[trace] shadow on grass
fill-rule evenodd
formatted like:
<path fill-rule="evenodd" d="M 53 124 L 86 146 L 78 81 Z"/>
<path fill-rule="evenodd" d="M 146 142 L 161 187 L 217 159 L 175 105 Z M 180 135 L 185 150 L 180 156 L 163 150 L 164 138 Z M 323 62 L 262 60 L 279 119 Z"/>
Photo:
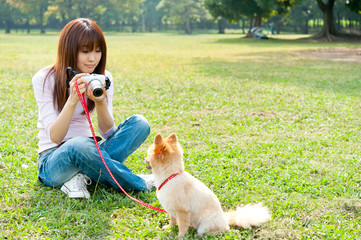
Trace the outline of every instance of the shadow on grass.
<path fill-rule="evenodd" d="M 110 237 L 117 239 L 154 239 L 158 238 L 163 239 L 176 239 L 179 231 L 177 226 L 168 229 L 161 229 L 170 222 L 168 215 L 148 209 L 139 205 L 128 198 L 124 194 L 118 193 L 111 189 L 100 188 L 92 185 L 88 188 L 91 195 L 90 200 L 80 199 L 70 199 L 58 189 L 54 189 L 44 186 L 37 182 L 33 186 L 32 190 L 29 197 L 22 199 L 24 206 L 24 212 L 20 215 L 25 217 L 31 226 L 26 229 L 25 233 L 20 229 L 14 236 L 26 236 L 32 238 L 73 239 L 105 239 Z M 222 239 L 230 234 L 246 237 L 250 235 L 257 236 L 258 228 L 249 230 L 234 228 L 227 232 L 215 236 L 211 234 L 200 238 L 195 229 L 190 228 L 184 239 Z M 129 192 L 130 195 L 143 201 L 151 203 L 157 201 L 154 193 L 139 193 Z"/>
<path fill-rule="evenodd" d="M 133 218 L 131 214 L 144 216 L 139 212 L 139 205 L 128 198 L 123 194 L 116 192 L 115 190 L 92 185 L 88 188 L 91 195 L 91 199 L 71 199 L 58 189 L 54 189 L 44 186 L 37 182 L 34 186 L 30 195 L 26 202 L 27 207 L 26 214 L 32 224 L 32 231 L 42 237 L 47 236 L 64 239 L 72 238 L 81 239 L 104 239 L 111 235 L 117 227 L 112 226 L 124 218 Z M 144 200 L 145 195 L 141 193 L 137 193 L 129 192 L 130 195 Z"/>
<path fill-rule="evenodd" d="M 78 199 L 69 199 L 58 189 L 53 189 L 43 186 L 38 182 L 34 187 L 33 192 L 28 200 L 29 206 L 27 214 L 36 229 L 34 229 L 36 232 L 41 233 L 40 236 L 49 235 L 56 238 L 70 238 L 75 237 L 80 239 L 88 236 L 92 236 L 96 238 L 103 238 L 109 234 L 110 226 L 110 220 L 108 211 L 110 210 L 112 206 L 94 204 L 97 200 L 92 199 L 88 200 Z M 108 203 L 110 201 L 105 201 L 103 198 L 98 200 Z"/>

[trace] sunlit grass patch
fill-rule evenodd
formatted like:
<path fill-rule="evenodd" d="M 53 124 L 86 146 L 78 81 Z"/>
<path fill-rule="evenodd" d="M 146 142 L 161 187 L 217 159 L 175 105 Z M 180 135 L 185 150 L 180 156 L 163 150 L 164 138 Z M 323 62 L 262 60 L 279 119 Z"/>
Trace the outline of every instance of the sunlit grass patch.
<path fill-rule="evenodd" d="M 184 158 L 186 169 L 210 187 L 219 198 L 224 209 L 233 209 L 237 206 L 253 202 L 262 202 L 272 210 L 273 221 L 253 230 L 233 229 L 217 237 L 210 235 L 203 239 L 268 239 L 357 239 L 361 230 L 360 197 L 360 109 L 360 69 L 358 63 L 329 61 L 298 55 L 293 52 L 328 47 L 354 47 L 354 44 L 305 43 L 300 41 L 282 40 L 267 40 L 245 39 L 236 34 L 202 34 L 189 36 L 176 34 L 128 34 L 106 33 L 108 48 L 108 68 L 115 79 L 114 116 L 118 123 L 130 115 L 141 114 L 147 118 L 152 128 L 150 138 L 125 162 L 135 173 L 148 173 L 143 163 L 147 148 L 157 132 L 167 135 L 176 132 L 184 149 Z M 1 35 L 0 46 L 2 57 L 0 61 L 0 92 L 2 96 L 0 108 L 0 226 L 0 238 L 22 238 L 147 239 L 174 239 L 177 234 L 177 227 L 165 230 L 161 228 L 169 222 L 165 214 L 147 209 L 135 203 L 122 194 L 100 186 L 92 186 L 90 201 L 68 199 L 59 190 L 42 186 L 37 180 L 37 110 L 30 79 L 37 70 L 55 62 L 57 35 Z M 159 207 L 155 192 L 130 194 Z M 186 239 L 198 238 L 193 229 L 187 234 Z"/>

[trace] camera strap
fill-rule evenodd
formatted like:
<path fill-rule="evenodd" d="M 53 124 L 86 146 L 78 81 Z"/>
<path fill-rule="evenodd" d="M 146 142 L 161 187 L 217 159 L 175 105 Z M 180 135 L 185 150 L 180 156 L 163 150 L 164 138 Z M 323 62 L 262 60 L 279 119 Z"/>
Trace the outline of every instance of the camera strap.
<path fill-rule="evenodd" d="M 74 71 L 70 66 L 66 69 L 67 79 L 67 88 L 71 87 L 70 86 L 70 82 L 72 78 L 72 76 L 74 76 L 78 74 L 78 72 Z"/>
<path fill-rule="evenodd" d="M 75 87 L 79 98 L 82 105 L 91 130 L 92 135 L 98 152 L 100 156 L 102 161 L 106 168 L 109 174 L 118 187 L 119 187 L 126 196 L 132 200 L 144 206 L 154 210 L 162 212 L 167 213 L 164 209 L 158 208 L 151 205 L 143 202 L 129 195 L 121 186 L 115 178 L 105 161 L 100 149 L 94 130 L 91 119 L 89 113 L 84 96 L 84 93 L 83 96 L 80 92 L 77 82 L 75 80 Z"/>

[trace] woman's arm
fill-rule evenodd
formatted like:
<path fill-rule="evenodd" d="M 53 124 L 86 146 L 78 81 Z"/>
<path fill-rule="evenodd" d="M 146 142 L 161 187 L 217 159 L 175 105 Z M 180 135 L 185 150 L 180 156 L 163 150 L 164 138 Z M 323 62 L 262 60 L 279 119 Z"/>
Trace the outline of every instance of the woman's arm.
<path fill-rule="evenodd" d="M 67 101 L 62 110 L 56 119 L 50 127 L 49 131 L 50 133 L 50 137 L 51 141 L 57 144 L 60 144 L 63 140 L 67 133 L 70 125 L 76 105 L 71 102 L 72 101 Z"/>
<path fill-rule="evenodd" d="M 57 144 L 60 144 L 63 140 L 67 133 L 72 119 L 75 108 L 79 101 L 79 100 L 75 87 L 75 81 L 77 81 L 79 89 L 81 93 L 84 93 L 86 89 L 86 81 L 81 79 L 82 75 L 83 76 L 87 74 L 78 74 L 71 80 L 70 85 L 71 93 L 69 97 L 62 110 L 56 119 L 51 125 L 49 129 L 51 141 Z"/>
<path fill-rule="evenodd" d="M 98 122 L 98 126 L 99 130 L 103 133 L 105 133 L 114 126 L 114 122 L 112 117 L 108 110 L 106 100 L 106 98 L 105 97 L 103 101 L 100 101 L 94 103 L 96 104 L 95 106 L 97 114 Z M 106 92 L 105 90 L 104 93 Z"/>

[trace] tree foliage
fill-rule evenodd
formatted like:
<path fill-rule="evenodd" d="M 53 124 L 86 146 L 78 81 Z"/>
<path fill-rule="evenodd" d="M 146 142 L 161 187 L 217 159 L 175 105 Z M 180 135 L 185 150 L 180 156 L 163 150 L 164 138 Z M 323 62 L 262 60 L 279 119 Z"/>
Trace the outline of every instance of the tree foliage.
<path fill-rule="evenodd" d="M 192 32 L 191 25 L 191 21 L 200 21 L 200 19 L 208 18 L 207 12 L 205 8 L 204 9 L 204 4 L 203 0 L 181 0 L 183 1 L 175 0 L 163 0 L 158 4 L 157 9 L 162 10 L 166 13 L 163 20 L 166 22 L 174 22 L 184 24 L 185 33 L 189 34 Z"/>
<path fill-rule="evenodd" d="M 283 14 L 288 13 L 292 6 L 295 2 L 295 0 L 205 0 L 205 4 L 207 8 L 210 12 L 214 18 L 218 18 L 222 17 L 232 22 L 237 22 L 243 17 L 249 18 L 250 25 L 248 32 L 250 36 L 250 31 L 253 26 L 261 26 L 262 18 L 269 17 L 273 14 Z"/>
<path fill-rule="evenodd" d="M 164 13 L 162 9 L 157 10 L 157 7 L 161 0 L 147 0 L 142 3 L 141 7 L 142 11 L 142 19 L 143 31 L 153 32 L 153 28 L 158 25 L 158 30 L 161 30 L 161 24 L 162 18 L 164 15 Z"/>
<path fill-rule="evenodd" d="M 293 26 L 294 30 L 294 31 L 303 33 L 304 34 L 309 34 L 309 29 L 310 23 L 308 22 L 312 19 L 317 19 L 322 18 L 322 16 L 315 0 L 303 0 L 296 2 L 296 3 L 293 8 L 289 15 L 288 15 L 283 19 L 282 19 L 284 23 L 288 24 Z"/>
<path fill-rule="evenodd" d="M 17 9 L 7 1 L 5 0 L 0 0 L 0 13 L 1 19 L 4 24 L 6 33 L 10 33 L 10 25 L 14 18 L 14 14 L 15 16 L 17 13 Z"/>
<path fill-rule="evenodd" d="M 351 10 L 355 12 L 356 12 L 360 13 L 361 11 L 361 0 L 347 0 L 346 2 L 346 6 Z"/>
<path fill-rule="evenodd" d="M 249 35 L 252 27 L 265 25 L 274 26 L 278 34 L 282 28 L 292 25 L 294 31 L 308 33 L 310 24 L 324 27 L 318 37 L 332 40 L 333 36 L 345 36 L 341 33 L 347 21 L 348 31 L 360 30 L 361 20 L 359 14 L 361 10 L 361 0 L 0 0 L 0 28 L 4 28 L 6 33 L 10 33 L 10 29 L 17 28 L 27 29 L 28 33 L 33 28 L 39 29 L 44 34 L 46 27 L 60 29 L 70 20 L 80 17 L 90 18 L 98 23 L 103 29 L 121 31 L 147 31 L 152 32 L 156 27 L 156 31 L 171 29 L 183 29 L 187 33 L 191 33 L 194 28 L 202 29 L 216 28 L 218 21 L 219 33 L 224 33 L 226 26 L 237 28 L 241 23 L 243 32 L 247 23 L 249 27 Z"/>
<path fill-rule="evenodd" d="M 25 22 L 29 25 L 38 25 L 40 28 L 42 33 L 45 33 L 45 27 L 50 18 L 59 20 L 62 26 L 73 19 L 81 17 L 86 17 L 102 23 L 113 24 L 118 27 L 121 23 L 134 21 L 138 15 L 140 4 L 145 0 L 0 0 L 0 11 L 1 15 L 0 17 L 2 21 L 8 23 L 9 26 L 16 21 Z M 21 13 L 16 15 L 15 10 Z"/>

